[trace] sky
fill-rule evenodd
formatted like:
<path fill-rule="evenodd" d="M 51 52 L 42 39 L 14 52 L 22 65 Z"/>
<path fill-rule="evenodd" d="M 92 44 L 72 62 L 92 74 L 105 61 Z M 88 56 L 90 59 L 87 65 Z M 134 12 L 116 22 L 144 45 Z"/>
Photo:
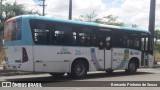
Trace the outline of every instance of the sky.
<path fill-rule="evenodd" d="M 79 17 L 80 15 L 84 15 L 92 13 L 94 10 L 97 15 L 97 18 L 101 18 L 105 16 L 110 15 L 118 16 L 118 21 L 122 21 L 123 22 L 127 25 L 129 26 L 133 24 L 137 24 L 139 28 L 146 29 L 148 29 L 149 15 L 150 4 L 150 0 L 72 0 L 73 4 L 72 18 L 74 19 Z M 46 15 L 46 16 L 50 17 L 59 18 L 68 19 L 68 14 L 69 0 L 45 0 L 46 5 L 47 5 L 45 9 Z M 41 4 L 41 1 L 37 0 L 5 0 L 8 2 L 12 2 L 17 1 L 17 3 L 22 4 L 29 10 L 38 11 L 42 13 L 42 7 L 41 7 L 37 4 Z M 160 0 L 156 0 L 156 18 L 155 27 L 156 29 L 160 29 Z"/>

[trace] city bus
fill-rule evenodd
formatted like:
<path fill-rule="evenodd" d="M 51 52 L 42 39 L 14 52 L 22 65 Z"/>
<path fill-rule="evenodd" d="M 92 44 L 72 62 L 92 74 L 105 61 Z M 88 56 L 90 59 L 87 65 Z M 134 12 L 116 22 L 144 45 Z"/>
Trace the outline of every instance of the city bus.
<path fill-rule="evenodd" d="M 63 76 L 65 73 L 72 77 L 79 78 L 87 76 L 87 72 L 98 71 L 106 71 L 107 73 L 111 73 L 115 70 L 123 70 L 127 73 L 131 74 L 136 73 L 138 68 L 147 67 L 153 67 L 153 54 L 152 38 L 150 32 L 146 30 L 121 26 L 105 25 L 93 23 L 85 22 L 70 20 L 66 20 L 41 16 L 31 15 L 20 15 L 22 16 L 17 16 L 5 21 L 4 34 L 4 45 L 6 57 L 5 60 L 5 68 L 9 70 L 15 70 L 37 72 L 45 72 L 50 74 L 54 76 Z"/>

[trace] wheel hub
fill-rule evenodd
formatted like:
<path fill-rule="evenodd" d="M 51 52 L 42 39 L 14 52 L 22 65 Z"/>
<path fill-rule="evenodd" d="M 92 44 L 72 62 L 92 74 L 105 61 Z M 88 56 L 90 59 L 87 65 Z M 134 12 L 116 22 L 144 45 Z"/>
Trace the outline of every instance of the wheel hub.
<path fill-rule="evenodd" d="M 77 65 L 76 69 L 76 73 L 80 75 L 84 73 L 83 72 L 84 70 L 82 65 Z"/>

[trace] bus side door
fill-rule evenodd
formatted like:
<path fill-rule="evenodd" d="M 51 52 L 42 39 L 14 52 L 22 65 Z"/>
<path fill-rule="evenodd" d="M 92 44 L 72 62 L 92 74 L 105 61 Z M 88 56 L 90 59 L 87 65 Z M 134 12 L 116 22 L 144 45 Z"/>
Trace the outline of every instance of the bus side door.
<path fill-rule="evenodd" d="M 105 30 L 99 32 L 99 62 L 101 67 L 103 67 L 103 69 L 107 69 L 111 68 L 111 32 L 112 31 L 108 30 L 103 31 Z"/>
<path fill-rule="evenodd" d="M 152 67 L 153 65 L 153 53 L 151 53 L 152 51 L 152 42 L 151 37 L 150 37 L 146 34 L 145 33 L 141 33 L 141 49 L 142 53 L 141 66 L 144 67 Z"/>

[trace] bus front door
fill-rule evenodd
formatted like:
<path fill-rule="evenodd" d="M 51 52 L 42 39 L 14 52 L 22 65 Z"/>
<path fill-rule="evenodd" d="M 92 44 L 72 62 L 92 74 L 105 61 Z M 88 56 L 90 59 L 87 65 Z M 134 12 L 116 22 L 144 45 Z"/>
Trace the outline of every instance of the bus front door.
<path fill-rule="evenodd" d="M 106 30 L 104 31 L 100 31 L 99 34 L 99 63 L 101 67 L 101 69 L 106 70 L 106 69 L 110 69 L 111 67 L 111 31 L 110 30 Z"/>
<path fill-rule="evenodd" d="M 141 67 L 150 67 L 153 65 L 149 65 L 153 63 L 153 61 L 151 55 L 152 55 L 151 52 L 152 48 L 151 47 L 152 42 L 151 44 L 151 39 L 149 38 L 147 34 L 143 34 L 142 32 L 141 45 L 142 54 L 141 57 L 142 55 L 141 60 Z"/>

